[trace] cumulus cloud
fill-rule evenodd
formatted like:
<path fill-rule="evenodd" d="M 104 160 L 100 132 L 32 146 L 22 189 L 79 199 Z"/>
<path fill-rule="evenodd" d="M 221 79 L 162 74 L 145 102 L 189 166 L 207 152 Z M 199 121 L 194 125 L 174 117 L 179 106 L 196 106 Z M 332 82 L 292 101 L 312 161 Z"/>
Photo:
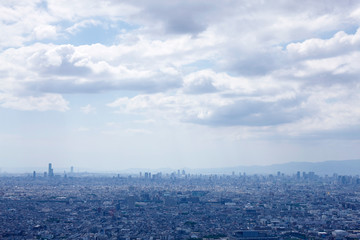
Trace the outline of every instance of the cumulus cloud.
<path fill-rule="evenodd" d="M 359 70 L 357 67 L 357 62 L 359 61 L 360 53 L 359 51 L 354 51 L 349 53 L 333 57 L 323 58 L 318 58 L 300 61 L 282 69 L 277 72 L 276 75 L 281 78 L 294 79 L 301 81 L 305 83 L 310 86 L 317 85 L 323 85 L 325 91 L 328 86 L 336 84 L 343 84 L 349 88 L 358 87 L 357 84 L 359 77 Z"/>
<path fill-rule="evenodd" d="M 356 127 L 360 122 L 359 110 L 356 106 L 359 99 L 359 84 L 336 84 L 326 85 L 322 84 L 312 85 L 297 81 L 281 81 L 277 79 L 268 78 L 263 79 L 256 77 L 250 78 L 232 77 L 224 73 L 215 73 L 209 69 L 185 75 L 183 88 L 175 92 L 139 95 L 131 98 L 127 97 L 119 98 L 107 106 L 116 108 L 119 113 L 134 113 L 155 118 L 164 118 L 169 121 L 177 121 L 217 127 L 231 126 L 246 127 L 251 127 L 254 132 L 264 131 L 263 127 L 271 127 L 267 129 L 274 134 L 292 136 L 312 135 L 316 133 L 324 136 L 324 132 L 338 131 Z"/>
<path fill-rule="evenodd" d="M 279 93 L 275 96 L 271 95 L 255 94 L 248 96 L 243 96 L 236 94 L 230 97 L 213 93 L 205 93 L 198 95 L 184 95 L 180 93 L 174 95 L 166 94 L 139 95 L 132 98 L 125 97 L 108 104 L 109 107 L 116 108 L 118 112 L 124 114 L 128 113 L 137 114 L 173 122 L 178 121 L 185 123 L 191 123 L 216 127 L 250 127 L 256 137 L 258 132 L 270 131 L 269 133 L 285 137 L 318 136 L 327 136 L 331 132 L 339 134 L 343 131 L 357 128 L 360 123 L 360 111 L 356 103 L 360 100 L 358 94 L 359 88 L 351 90 L 344 86 L 339 85 L 325 89 L 321 86 L 310 88 L 305 88 L 298 92 L 288 88 L 288 93 Z M 266 130 L 262 127 L 271 127 Z"/>
<path fill-rule="evenodd" d="M 315 138 L 327 137 L 332 136 L 340 138 L 358 138 L 357 132 L 360 121 L 360 110 L 357 102 L 360 101 L 360 97 L 358 93 L 359 88 L 349 89 L 345 86 L 344 86 L 338 84 L 324 89 L 320 86 L 310 88 L 306 88 L 310 96 L 301 104 L 308 110 L 310 114 L 306 114 L 303 118 L 293 123 L 283 125 L 278 128 L 278 134 L 290 136 L 307 136 Z M 353 135 L 349 134 L 353 130 Z"/>
<path fill-rule="evenodd" d="M 118 108 L 120 112 L 147 114 L 154 114 L 172 119 L 177 119 L 184 122 L 215 126 L 258 126 L 277 125 L 283 123 L 292 122 L 302 117 L 305 111 L 301 109 L 302 96 L 297 95 L 295 86 L 281 84 L 269 79 L 267 84 L 259 84 L 259 80 L 253 79 L 253 81 L 239 77 L 232 77 L 224 73 L 216 73 L 210 70 L 205 70 L 189 74 L 184 77 L 184 84 L 183 88 L 175 93 L 166 93 L 138 95 L 132 98 L 126 97 L 120 98 L 113 102 L 108 104 L 108 106 Z"/>
<path fill-rule="evenodd" d="M 165 89 L 177 87 L 181 85 L 181 80 L 179 75 L 168 67 L 152 68 L 153 66 L 137 68 L 137 66 L 130 66 L 110 60 L 106 57 L 101 57 L 98 48 L 108 48 L 104 46 L 84 47 L 77 47 L 70 45 L 63 45 L 57 46 L 41 44 L 23 48 L 6 50 L 0 56 L 0 60 L 6 61 L 9 68 L 3 71 L 10 71 L 14 67 L 22 70 L 27 76 L 35 76 L 23 85 L 33 91 L 60 93 L 83 92 L 95 92 L 118 89 L 138 90 L 147 92 L 160 91 Z M 114 52 L 109 58 L 118 57 Z M 19 80 L 15 78 L 12 81 L 16 82 Z"/>
<path fill-rule="evenodd" d="M 214 84 L 213 72 L 209 71 L 204 71 L 201 73 L 197 72 L 189 75 L 184 80 L 183 88 L 185 93 L 196 94 L 206 93 L 213 92 L 217 91 L 216 87 Z"/>
<path fill-rule="evenodd" d="M 304 110 L 301 109 L 301 100 L 297 99 L 286 99 L 270 102 L 262 100 L 250 99 L 246 98 L 242 99 L 223 98 L 215 95 L 204 94 L 200 96 L 193 95 L 189 96 L 180 95 L 168 96 L 161 94 L 155 95 L 140 95 L 133 98 L 121 98 L 113 102 L 108 104 L 108 106 L 118 108 L 120 113 L 134 113 L 150 115 L 155 114 L 156 117 L 161 116 L 171 120 L 177 119 L 184 122 L 190 122 L 198 124 L 214 126 L 268 126 L 297 121 L 304 115 Z"/>
<path fill-rule="evenodd" d="M 42 25 L 35 27 L 34 31 L 34 35 L 35 39 L 39 40 L 48 39 L 54 39 L 58 36 L 57 35 L 56 27 L 51 25 Z"/>
<path fill-rule="evenodd" d="M 344 55 L 352 51 L 358 50 L 360 46 L 360 27 L 355 34 L 347 34 L 342 31 L 336 33 L 332 38 L 328 39 L 310 39 L 303 41 L 305 42 L 293 43 L 287 45 L 286 49 L 289 55 L 294 58 L 299 59 L 317 59 L 322 58 L 335 57 L 339 55 Z"/>

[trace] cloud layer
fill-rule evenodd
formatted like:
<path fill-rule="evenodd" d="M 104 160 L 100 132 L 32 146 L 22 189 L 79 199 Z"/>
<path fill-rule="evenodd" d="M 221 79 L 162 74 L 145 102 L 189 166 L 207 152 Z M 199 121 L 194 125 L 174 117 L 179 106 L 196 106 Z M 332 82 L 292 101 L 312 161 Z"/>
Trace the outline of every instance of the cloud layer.
<path fill-rule="evenodd" d="M 357 127 L 360 123 L 359 92 L 360 88 L 358 63 L 360 59 L 360 5 L 358 1 L 349 1 L 345 4 L 336 1 L 318 2 L 277 1 L 273 2 L 255 1 L 121 1 L 34 1 L 29 2 L 7 1 L 1 4 L 0 10 L 2 35 L 0 39 L 0 107 L 31 111 L 68 111 L 73 103 L 66 99 L 66 95 L 120 92 L 121 98 L 111 100 L 104 108 L 124 114 L 133 114 L 153 119 L 165 119 L 170 122 L 216 127 L 234 127 L 250 129 L 255 132 L 264 131 L 267 135 L 284 137 L 325 135 L 332 132 L 346 132 Z M 82 112 L 87 113 L 95 112 L 91 105 L 83 104 Z"/>

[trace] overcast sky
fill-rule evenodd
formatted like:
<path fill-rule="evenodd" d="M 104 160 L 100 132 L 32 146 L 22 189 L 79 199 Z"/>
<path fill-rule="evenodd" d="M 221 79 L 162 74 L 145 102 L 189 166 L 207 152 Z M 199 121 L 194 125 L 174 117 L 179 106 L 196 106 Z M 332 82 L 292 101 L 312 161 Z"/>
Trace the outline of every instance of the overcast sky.
<path fill-rule="evenodd" d="M 0 167 L 4 170 L 16 167 L 45 168 L 50 161 L 55 168 L 114 170 L 130 168 L 175 168 L 222 167 L 257 164 L 262 165 L 294 161 L 318 161 L 360 158 L 360 1 L 273 1 L 151 0 L 98 1 L 92 0 L 64 0 L 32 1 L 2 0 L 0 6 Z"/>

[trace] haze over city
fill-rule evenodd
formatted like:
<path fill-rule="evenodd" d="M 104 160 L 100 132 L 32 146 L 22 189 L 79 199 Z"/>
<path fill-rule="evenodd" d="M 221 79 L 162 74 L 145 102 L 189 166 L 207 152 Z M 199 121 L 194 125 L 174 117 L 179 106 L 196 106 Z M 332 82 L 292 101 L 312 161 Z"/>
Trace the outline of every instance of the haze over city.
<path fill-rule="evenodd" d="M 132 168 L 211 168 L 247 165 L 266 165 L 289 162 L 316 162 L 328 160 L 360 159 L 360 143 L 360 1 L 189 1 L 185 0 L 159 1 L 83 1 L 40 1 L 0 1 L 0 167 L 4 172 L 20 168 L 46 168 L 51 161 L 55 169 L 68 168 L 108 171 Z"/>

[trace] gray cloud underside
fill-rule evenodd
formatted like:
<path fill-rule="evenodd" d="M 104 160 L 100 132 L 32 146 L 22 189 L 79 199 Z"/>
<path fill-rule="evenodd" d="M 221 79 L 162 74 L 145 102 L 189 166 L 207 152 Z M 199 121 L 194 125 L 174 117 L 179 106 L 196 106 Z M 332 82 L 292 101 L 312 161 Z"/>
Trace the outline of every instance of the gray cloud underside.
<path fill-rule="evenodd" d="M 300 100 L 281 100 L 283 101 L 273 102 L 249 101 L 238 101 L 230 105 L 216 109 L 211 117 L 204 119 L 189 119 L 191 122 L 205 125 L 218 126 L 272 126 L 292 122 L 297 120 L 306 115 L 306 112 L 299 108 Z"/>

